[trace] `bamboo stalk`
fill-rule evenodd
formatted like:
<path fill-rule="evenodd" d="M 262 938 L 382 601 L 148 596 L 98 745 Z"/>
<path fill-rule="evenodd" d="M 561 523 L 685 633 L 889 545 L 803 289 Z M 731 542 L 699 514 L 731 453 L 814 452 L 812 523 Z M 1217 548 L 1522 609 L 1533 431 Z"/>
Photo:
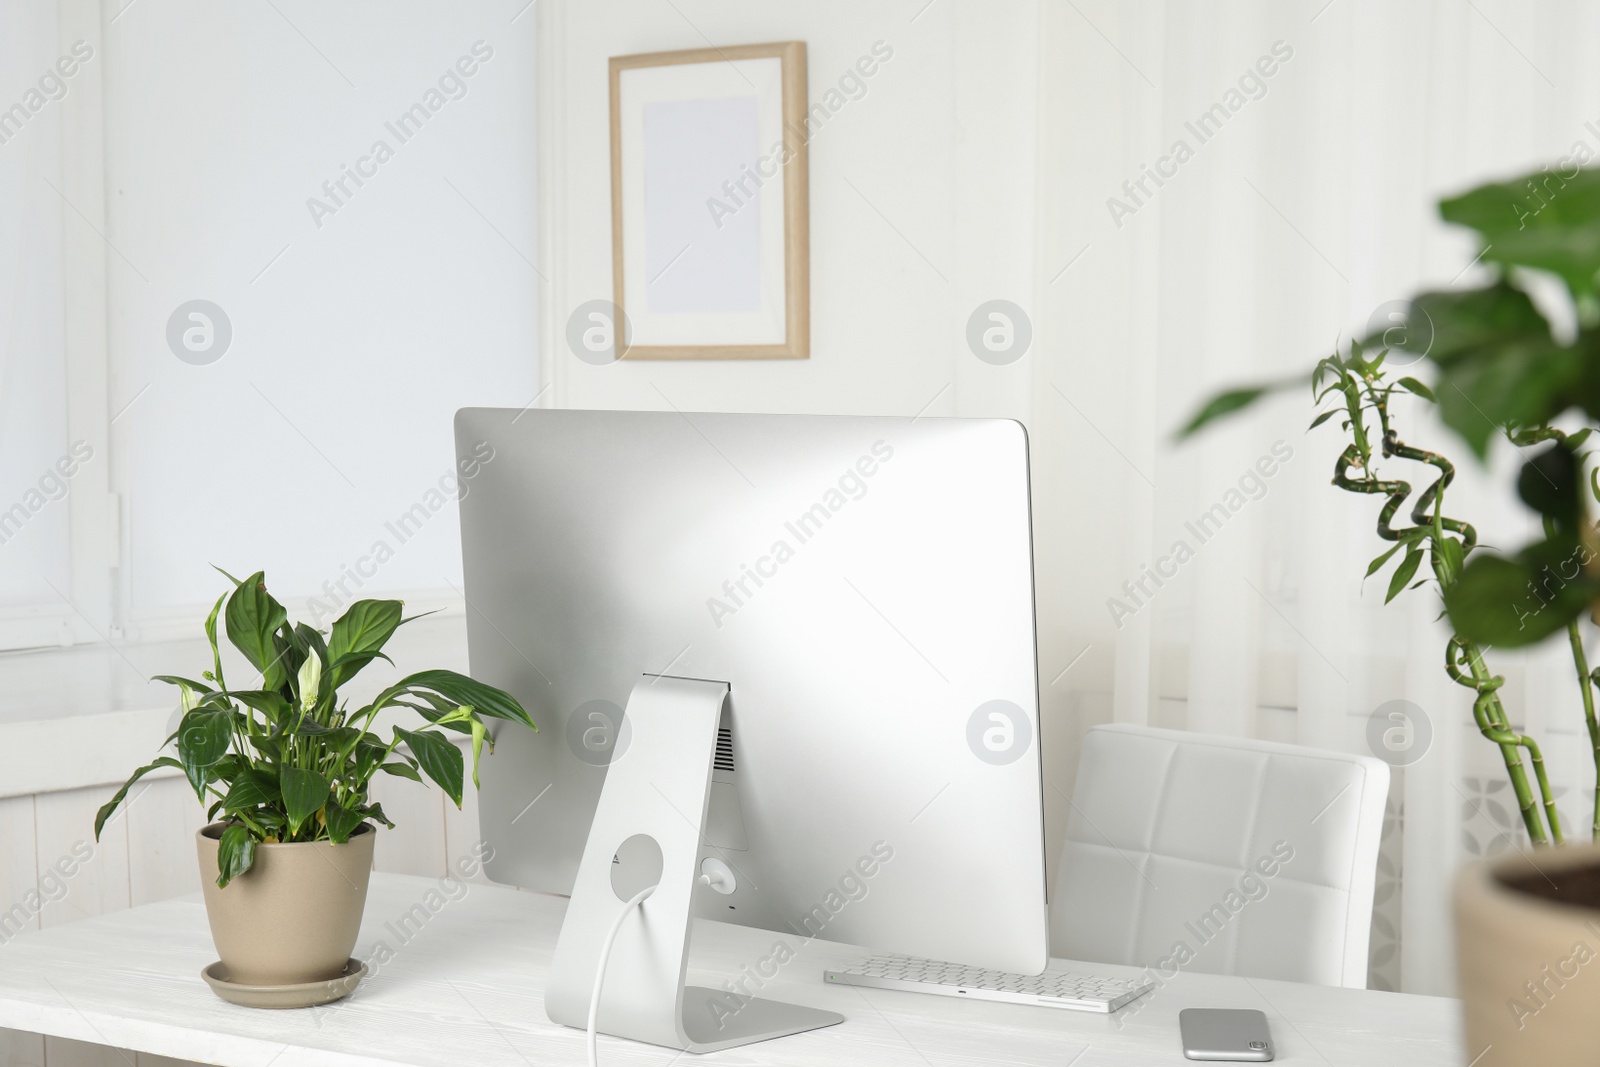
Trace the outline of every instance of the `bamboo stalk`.
<path fill-rule="evenodd" d="M 1478 692 L 1473 706 L 1474 716 L 1481 733 L 1499 747 L 1531 842 L 1536 845 L 1562 843 L 1563 837 L 1548 781 L 1543 768 L 1542 754 L 1532 739 L 1511 731 L 1497 691 L 1504 682 L 1502 677 L 1489 675 L 1477 646 L 1456 635 L 1446 647 L 1446 671 L 1455 682 Z M 1520 751 L 1524 747 L 1529 748 L 1549 830 L 1540 815 L 1540 803 L 1534 799 Z M 1470 672 L 1470 677 L 1459 670 L 1464 663 Z"/>
<path fill-rule="evenodd" d="M 1585 721 L 1591 744 L 1591 752 L 1596 771 L 1596 790 L 1591 827 L 1591 840 L 1600 840 L 1600 722 L 1597 718 L 1594 695 L 1591 685 L 1600 684 L 1600 680 L 1592 676 L 1588 664 L 1581 631 L 1577 619 L 1568 620 L 1566 628 L 1569 640 L 1569 647 L 1576 672 L 1584 709 Z M 1544 526 L 1547 537 L 1553 537 L 1556 531 L 1554 522 L 1546 516 Z M 1558 431 L 1551 432 L 1564 441 L 1566 435 Z"/>
<path fill-rule="evenodd" d="M 1442 455 L 1406 445 L 1389 423 L 1388 400 L 1394 386 L 1382 384 L 1381 356 L 1372 363 L 1362 362 L 1357 351 L 1351 363 L 1334 357 L 1320 363 L 1312 381 L 1318 401 L 1337 389 L 1349 417 L 1346 428 L 1355 439 L 1336 460 L 1333 483 L 1345 491 L 1386 496 L 1376 522 L 1376 531 L 1383 540 L 1408 543 L 1408 553 L 1428 547 L 1441 591 L 1454 583 L 1459 562 L 1477 546 L 1477 533 L 1470 524 L 1443 515 L 1443 494 L 1455 476 L 1454 466 Z M 1454 633 L 1445 649 L 1445 669 L 1454 682 L 1474 691 L 1473 714 L 1481 733 L 1499 747 L 1529 838 L 1536 845 L 1562 843 L 1564 838 L 1540 748 L 1532 738 L 1513 731 L 1498 692 L 1505 680 L 1488 672 L 1479 646 Z M 1440 474 L 1417 498 L 1409 515 L 1413 525 L 1397 529 L 1391 524 L 1413 492 L 1410 482 L 1376 477 L 1363 410 L 1369 406 L 1377 416 L 1382 455 L 1431 465 Z M 1585 687 L 1585 700 L 1600 787 L 1600 724 L 1595 720 L 1593 694 Z M 1600 791 L 1598 787 L 1592 833 L 1600 839 Z M 1536 797 L 1521 755 L 1527 749 L 1538 793 Z M 1318 388 L 1324 372 L 1336 377 L 1331 386 Z M 1584 666 L 1580 641 L 1575 644 L 1576 662 Z M 1448 533 L 1460 536 L 1459 544 L 1446 545 Z M 1594 671 L 1594 684 L 1600 687 L 1600 670 Z"/>
<path fill-rule="evenodd" d="M 1597 718 L 1594 695 L 1591 685 L 1600 685 L 1600 679 L 1590 673 L 1578 620 L 1572 619 L 1567 626 L 1569 641 L 1582 695 L 1587 729 L 1590 740 L 1597 784 L 1592 820 L 1591 839 L 1600 841 L 1600 722 Z"/>

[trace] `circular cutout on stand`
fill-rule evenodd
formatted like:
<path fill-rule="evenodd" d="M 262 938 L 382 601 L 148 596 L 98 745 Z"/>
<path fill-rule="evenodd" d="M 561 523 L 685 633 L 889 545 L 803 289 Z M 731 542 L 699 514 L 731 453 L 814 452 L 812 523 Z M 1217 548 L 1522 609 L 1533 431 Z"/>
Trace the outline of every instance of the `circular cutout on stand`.
<path fill-rule="evenodd" d="M 662 851 L 654 838 L 646 834 L 636 834 L 624 841 L 614 855 L 611 870 L 611 886 L 619 900 L 628 901 L 641 891 L 660 884 L 665 862 Z"/>

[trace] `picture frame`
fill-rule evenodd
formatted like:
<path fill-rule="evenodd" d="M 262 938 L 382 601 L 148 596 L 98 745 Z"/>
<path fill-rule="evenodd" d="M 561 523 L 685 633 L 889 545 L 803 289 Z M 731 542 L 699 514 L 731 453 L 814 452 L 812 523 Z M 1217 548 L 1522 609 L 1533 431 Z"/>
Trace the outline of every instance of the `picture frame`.
<path fill-rule="evenodd" d="M 809 213 L 805 42 L 787 41 L 612 57 L 609 61 L 613 295 L 623 359 L 809 359 Z"/>

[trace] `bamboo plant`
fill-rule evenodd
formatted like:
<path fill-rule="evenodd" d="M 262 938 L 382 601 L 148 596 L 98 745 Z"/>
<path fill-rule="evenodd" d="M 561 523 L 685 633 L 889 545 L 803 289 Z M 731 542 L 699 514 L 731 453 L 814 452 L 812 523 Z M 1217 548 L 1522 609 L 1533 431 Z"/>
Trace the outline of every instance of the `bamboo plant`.
<path fill-rule="evenodd" d="M 478 782 L 479 760 L 488 737 L 485 716 L 537 728 L 519 702 L 504 691 L 447 669 L 413 673 L 381 691 L 373 701 L 352 711 L 337 692 L 373 659 L 392 661 L 381 649 L 406 619 L 400 601 L 368 599 L 354 602 L 326 634 L 303 623 L 290 624 L 285 608 L 267 592 L 263 572 L 254 573 L 220 596 L 204 623 L 212 661 L 199 680 L 165 674 L 156 679 L 178 687 L 182 717 L 163 747 L 176 741 L 176 756 L 163 755 L 137 770 L 97 815 L 95 837 L 138 779 L 162 766 L 181 770 L 211 818 L 225 821 L 219 844 L 219 887 L 252 868 L 258 843 L 347 842 L 367 820 L 394 826 L 368 794 L 371 780 L 380 772 L 422 783 L 424 775 L 442 788 L 459 808 L 464 797 L 464 754 L 440 729 L 471 735 L 474 785 Z M 228 638 L 257 673 L 246 688 L 231 689 L 224 677 L 217 632 L 220 615 Z M 387 743 L 374 733 L 374 719 L 388 707 L 414 710 L 430 728 L 410 730 L 395 726 Z"/>
<path fill-rule="evenodd" d="M 1594 689 L 1600 686 L 1600 669 L 1590 671 L 1584 643 L 1584 618 L 1600 621 L 1600 534 L 1589 514 L 1592 501 L 1600 501 L 1600 470 L 1589 469 L 1583 447 L 1600 417 L 1600 171 L 1544 171 L 1481 187 L 1440 203 L 1443 218 L 1477 231 L 1490 278 L 1481 287 L 1421 293 L 1411 301 L 1406 331 L 1375 335 L 1319 362 L 1310 378 L 1315 401 L 1332 405 L 1312 422 L 1312 429 L 1339 414 L 1350 441 L 1336 460 L 1333 482 L 1346 491 L 1385 496 L 1376 526 L 1379 537 L 1394 544 L 1367 566 L 1370 578 L 1404 549 L 1389 582 L 1385 603 L 1409 587 L 1437 582 L 1453 633 L 1446 644 L 1443 666 L 1453 681 L 1474 691 L 1473 714 L 1480 732 L 1500 749 L 1527 833 L 1534 844 L 1560 844 L 1565 838 L 1539 744 L 1513 728 L 1499 694 L 1505 680 L 1487 667 L 1485 648 L 1526 646 L 1564 632 L 1580 692 L 1597 784 L 1590 836 L 1600 841 L 1600 732 Z M 1444 456 L 1406 445 L 1393 423 L 1389 402 L 1397 388 L 1436 405 L 1439 417 L 1482 461 L 1496 435 L 1520 449 L 1539 448 L 1519 469 L 1517 495 L 1540 516 L 1543 538 L 1510 555 L 1480 549 L 1474 526 L 1446 514 L 1443 501 L 1456 469 Z M 1208 400 L 1180 433 L 1183 437 L 1304 377 L 1230 390 Z M 1394 460 L 1423 464 L 1437 473 L 1409 511 L 1410 525 L 1392 525 L 1413 492 L 1409 481 L 1379 475 L 1378 463 Z M 1566 307 L 1555 314 L 1576 327 L 1557 330 L 1532 297 L 1538 279 L 1553 280 Z M 1396 353 L 1432 363 L 1432 386 L 1410 376 L 1391 379 L 1385 360 Z M 1413 582 L 1425 558 L 1432 574 Z"/>
<path fill-rule="evenodd" d="M 1435 583 L 1448 602 L 1478 539 L 1472 524 L 1445 514 L 1445 493 L 1455 476 L 1455 467 L 1444 455 L 1406 445 L 1394 423 L 1389 402 L 1397 389 L 1436 403 L 1432 389 L 1411 376 L 1391 379 L 1384 366 L 1387 352 L 1381 349 L 1369 359 L 1358 342 L 1347 357 L 1329 357 L 1318 364 L 1312 379 L 1315 401 L 1329 405 L 1311 423 L 1311 429 L 1339 415 L 1350 442 L 1335 460 L 1332 484 L 1345 491 L 1386 497 L 1376 521 L 1377 536 L 1394 544 L 1369 562 L 1365 577 L 1375 576 L 1397 555 L 1401 556 L 1389 579 L 1385 604 L 1407 589 Z M 1539 744 L 1532 738 L 1513 729 L 1499 693 L 1505 678 L 1490 671 L 1481 644 L 1457 631 L 1446 643 L 1443 667 L 1454 682 L 1474 691 L 1473 715 L 1480 733 L 1499 747 L 1529 838 L 1536 843 L 1563 843 L 1564 835 Z M 1379 459 L 1418 463 L 1434 469 L 1433 481 L 1415 499 L 1408 514 L 1410 525 L 1394 523 L 1414 492 L 1410 481 L 1379 476 Z M 1573 619 L 1571 647 L 1579 677 L 1591 738 L 1600 737 L 1581 636 Z M 1571 441 L 1561 432 L 1544 426 L 1535 436 Z M 1600 802 L 1598 798 L 1591 832 L 1600 836 Z M 1432 576 L 1417 577 L 1425 560 Z M 1595 748 L 1596 771 L 1600 775 L 1600 747 Z"/>

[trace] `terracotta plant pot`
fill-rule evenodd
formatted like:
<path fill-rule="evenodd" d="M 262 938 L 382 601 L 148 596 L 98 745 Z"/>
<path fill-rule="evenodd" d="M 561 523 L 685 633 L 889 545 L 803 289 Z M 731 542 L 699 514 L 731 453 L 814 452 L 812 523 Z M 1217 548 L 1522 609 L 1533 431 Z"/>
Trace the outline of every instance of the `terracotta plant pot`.
<path fill-rule="evenodd" d="M 1465 868 L 1458 877 L 1454 891 L 1460 990 L 1465 1002 L 1466 1059 L 1481 1067 L 1593 1065 L 1600 1054 L 1600 910 L 1600 845 L 1581 845 L 1513 854 Z"/>
<path fill-rule="evenodd" d="M 219 838 L 225 824 L 209 824 L 197 833 L 200 872 L 206 908 L 215 945 L 231 982 L 247 985 L 286 985 L 335 979 L 343 973 L 356 941 L 365 905 L 376 835 L 371 825 L 366 823 L 343 845 L 328 842 L 258 845 L 251 870 L 231 880 L 225 888 L 217 887 Z"/>

